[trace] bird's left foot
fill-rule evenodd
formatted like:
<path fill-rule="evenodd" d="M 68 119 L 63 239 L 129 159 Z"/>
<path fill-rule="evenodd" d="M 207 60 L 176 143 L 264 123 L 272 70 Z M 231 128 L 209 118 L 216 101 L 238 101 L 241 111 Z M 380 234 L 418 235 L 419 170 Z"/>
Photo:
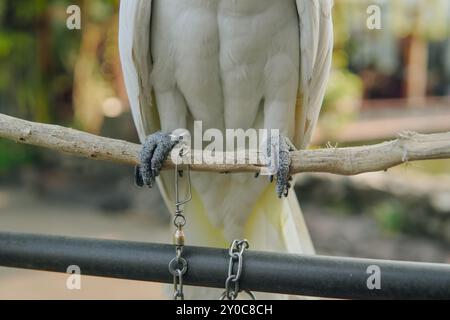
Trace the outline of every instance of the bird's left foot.
<path fill-rule="evenodd" d="M 288 196 L 290 188 L 292 187 L 291 183 L 293 178 L 290 174 L 290 165 L 291 163 L 290 152 L 295 150 L 294 146 L 287 137 L 279 136 L 279 154 L 278 169 L 276 175 L 276 191 L 279 198 L 286 197 Z"/>
<path fill-rule="evenodd" d="M 276 167 L 276 174 L 269 176 L 271 183 L 276 178 L 276 192 L 279 198 L 287 197 L 292 186 L 291 181 L 292 183 L 293 178 L 290 174 L 290 165 L 291 163 L 290 152 L 295 150 L 295 148 L 288 138 L 280 135 L 278 138 L 278 143 L 275 149 L 278 154 L 276 155 L 272 155 L 274 143 L 267 143 L 267 154 L 269 161 L 269 167 Z"/>

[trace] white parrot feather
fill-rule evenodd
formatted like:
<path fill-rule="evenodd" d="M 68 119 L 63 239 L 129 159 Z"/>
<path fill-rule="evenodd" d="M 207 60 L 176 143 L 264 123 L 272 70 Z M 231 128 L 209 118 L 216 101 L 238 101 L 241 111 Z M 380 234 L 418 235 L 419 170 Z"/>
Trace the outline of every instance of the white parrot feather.
<path fill-rule="evenodd" d="M 297 147 L 304 148 L 309 144 L 315 127 L 317 122 L 324 96 L 331 66 L 333 46 L 333 29 L 331 12 L 333 5 L 333 0 L 296 0 L 299 15 L 300 31 L 301 60 L 300 103 L 300 110 L 297 111 L 296 135 L 294 141 Z"/>
<path fill-rule="evenodd" d="M 120 2 L 119 33 L 119 47 L 124 78 L 126 87 L 135 125 L 141 142 L 143 142 L 149 133 L 151 133 L 159 129 L 159 118 L 152 102 L 152 85 L 150 79 L 152 68 L 150 45 L 150 29 L 152 0 L 128 0 Z"/>

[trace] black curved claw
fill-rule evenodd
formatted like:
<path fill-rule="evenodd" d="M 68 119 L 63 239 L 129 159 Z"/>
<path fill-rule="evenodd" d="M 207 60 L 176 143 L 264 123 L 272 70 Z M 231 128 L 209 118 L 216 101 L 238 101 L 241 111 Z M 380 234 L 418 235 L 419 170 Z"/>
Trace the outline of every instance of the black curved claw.
<path fill-rule="evenodd" d="M 139 187 L 143 187 L 144 185 L 143 179 L 140 170 L 140 165 L 136 165 L 138 166 L 135 166 L 135 184 Z"/>

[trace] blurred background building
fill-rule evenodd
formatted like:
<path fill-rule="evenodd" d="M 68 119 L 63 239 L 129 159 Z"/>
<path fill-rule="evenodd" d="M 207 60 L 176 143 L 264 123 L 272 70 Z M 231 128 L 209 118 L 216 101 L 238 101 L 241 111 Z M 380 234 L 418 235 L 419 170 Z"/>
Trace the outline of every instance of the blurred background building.
<path fill-rule="evenodd" d="M 318 129 L 314 139 L 314 146 L 366 144 L 393 138 L 400 132 L 409 130 L 425 133 L 450 131 L 450 2 L 446 0 L 334 0 L 335 40 L 334 66 Z M 0 112 L 35 121 L 59 124 L 114 138 L 137 141 L 123 84 L 117 46 L 118 0 L 32 0 L 14 1 L 0 0 Z M 436 262 L 450 262 L 450 160 L 410 163 L 384 173 L 369 174 L 356 177 L 338 177 L 327 175 L 302 175 L 297 189 L 318 253 L 325 254 Z M 149 241 L 167 241 L 170 234 L 167 229 L 168 214 L 162 204 L 157 190 L 144 190 L 133 187 L 133 168 L 74 158 L 0 139 L 0 230 Z M 0 268 L 0 298 L 163 298 L 160 285 L 89 278 L 81 292 L 68 292 L 65 288 L 65 276 Z M 67 7 L 73 4 L 80 5 L 82 12 L 81 30 L 70 30 L 66 27 Z M 381 10 L 381 29 L 370 30 L 367 26 L 369 5 L 377 5 Z"/>

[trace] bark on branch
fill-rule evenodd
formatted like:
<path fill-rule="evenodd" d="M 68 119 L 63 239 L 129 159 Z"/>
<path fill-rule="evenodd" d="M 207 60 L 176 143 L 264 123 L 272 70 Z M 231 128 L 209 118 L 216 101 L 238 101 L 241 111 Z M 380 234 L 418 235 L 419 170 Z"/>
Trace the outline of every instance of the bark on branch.
<path fill-rule="evenodd" d="M 446 133 L 432 134 L 403 133 L 399 135 L 398 139 L 373 145 L 343 148 L 332 148 L 296 151 L 291 153 L 291 167 L 292 173 L 309 172 L 323 172 L 344 175 L 354 175 L 366 172 L 382 171 L 406 162 L 412 161 L 434 159 L 450 159 L 450 132 Z M 76 130 L 54 125 L 50 125 L 31 122 L 0 114 L 0 137 L 8 139 L 21 143 L 43 147 L 70 154 L 105 161 L 111 161 L 131 165 L 139 164 L 139 155 L 140 145 L 124 141 L 101 137 Z M 261 163 L 250 163 L 245 165 L 225 164 L 218 165 L 194 164 L 190 166 L 193 171 L 226 172 L 260 172 Z M 173 162 L 168 158 L 164 167 L 168 169 L 173 167 Z M 226 153 L 224 157 L 230 157 Z"/>

